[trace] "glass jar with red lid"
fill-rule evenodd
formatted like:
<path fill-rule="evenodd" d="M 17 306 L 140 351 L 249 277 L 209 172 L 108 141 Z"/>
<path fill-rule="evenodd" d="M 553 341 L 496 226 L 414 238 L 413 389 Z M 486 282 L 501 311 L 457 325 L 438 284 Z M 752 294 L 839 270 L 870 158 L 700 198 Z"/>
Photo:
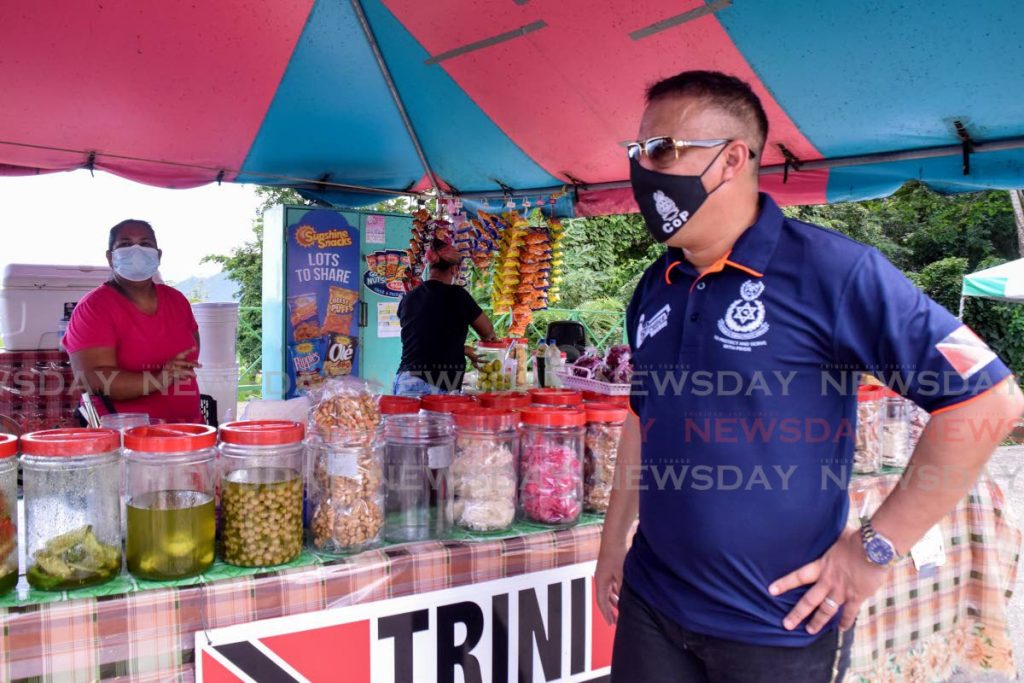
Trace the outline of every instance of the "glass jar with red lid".
<path fill-rule="evenodd" d="M 380 397 L 378 405 L 380 413 L 383 418 L 389 415 L 410 414 L 415 414 L 419 412 L 421 408 L 421 399 L 417 397 L 388 395 L 384 395 Z"/>
<path fill-rule="evenodd" d="M 520 444 L 520 481 L 519 514 L 525 521 L 556 526 L 571 526 L 578 521 L 583 505 L 583 466 L 586 413 L 583 409 L 547 406 L 534 406 L 521 411 Z"/>
<path fill-rule="evenodd" d="M 305 426 L 298 422 L 281 420 L 228 422 L 220 427 L 221 483 L 221 554 L 224 561 L 237 566 L 260 567 L 279 565 L 292 561 L 301 553 L 303 541 L 304 473 L 304 446 Z"/>
<path fill-rule="evenodd" d="M 456 437 L 455 453 L 450 472 L 455 526 L 468 531 L 489 532 L 504 530 L 510 527 L 515 519 L 517 491 L 517 429 L 519 417 L 517 412 L 498 408 L 474 407 L 461 408 L 453 413 Z"/>
<path fill-rule="evenodd" d="M 527 392 L 495 392 L 480 394 L 477 396 L 477 400 L 481 407 L 518 411 L 533 405 L 533 399 Z"/>
<path fill-rule="evenodd" d="M 586 511 L 603 514 L 607 511 L 613 484 L 617 455 L 617 451 L 627 413 L 627 408 L 615 404 L 588 403 L 585 408 L 587 416 L 584 469 L 585 507 Z"/>
<path fill-rule="evenodd" d="M 14 588 L 18 582 L 18 565 L 17 494 L 17 466 L 18 438 L 8 434 L 0 434 L 0 595 L 6 594 Z"/>
<path fill-rule="evenodd" d="M 30 433 L 21 437 L 27 556 L 27 580 L 35 589 L 59 591 L 105 583 L 120 574 L 122 563 L 120 504 L 120 479 L 121 435 L 116 431 L 105 429 L 56 429 Z"/>
<path fill-rule="evenodd" d="M 215 466 L 217 430 L 210 426 L 194 424 L 164 424 L 137 427 L 127 430 L 124 435 L 126 471 L 127 517 L 126 552 L 128 569 L 135 576 L 149 580 L 169 580 L 195 576 L 207 570 L 214 562 L 216 520 L 214 497 L 216 478 Z"/>
<path fill-rule="evenodd" d="M 459 406 L 471 405 L 477 403 L 472 396 L 460 394 L 429 394 L 421 397 L 421 407 L 423 411 L 433 414 L 450 414 Z"/>
<path fill-rule="evenodd" d="M 582 393 L 575 390 L 560 388 L 535 388 L 528 391 L 535 405 L 562 407 L 580 407 L 583 403 Z"/>

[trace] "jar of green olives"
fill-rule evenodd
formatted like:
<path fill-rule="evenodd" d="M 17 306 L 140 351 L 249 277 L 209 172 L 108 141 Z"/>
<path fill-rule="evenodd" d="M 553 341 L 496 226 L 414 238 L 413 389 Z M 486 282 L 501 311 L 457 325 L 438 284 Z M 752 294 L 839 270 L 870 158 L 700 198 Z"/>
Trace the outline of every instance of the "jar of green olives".
<path fill-rule="evenodd" d="M 220 428 L 221 480 L 221 554 L 224 561 L 238 566 L 263 567 L 284 564 L 296 558 L 301 552 L 303 543 L 304 469 L 304 426 L 296 422 L 273 420 L 229 422 Z"/>

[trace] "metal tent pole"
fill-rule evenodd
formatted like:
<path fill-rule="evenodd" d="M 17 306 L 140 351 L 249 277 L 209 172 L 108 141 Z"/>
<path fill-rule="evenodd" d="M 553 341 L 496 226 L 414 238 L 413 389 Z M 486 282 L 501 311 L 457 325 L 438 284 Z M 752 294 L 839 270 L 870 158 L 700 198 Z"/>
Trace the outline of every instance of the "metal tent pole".
<path fill-rule="evenodd" d="M 432 185 L 440 195 L 441 189 L 436 176 L 429 162 L 396 86 L 391 73 L 385 61 L 378 42 L 362 7 L 360 0 L 351 0 L 352 8 L 359 22 L 375 58 L 382 75 L 393 98 L 401 118 L 427 175 Z"/>

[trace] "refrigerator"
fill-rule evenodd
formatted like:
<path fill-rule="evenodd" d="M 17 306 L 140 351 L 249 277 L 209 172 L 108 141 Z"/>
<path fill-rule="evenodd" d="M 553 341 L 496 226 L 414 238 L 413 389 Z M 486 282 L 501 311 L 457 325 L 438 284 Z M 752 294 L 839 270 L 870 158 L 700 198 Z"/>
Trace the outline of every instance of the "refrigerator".
<path fill-rule="evenodd" d="M 351 376 L 374 382 L 388 394 L 401 357 L 400 328 L 396 311 L 403 292 L 402 276 L 409 263 L 406 254 L 412 227 L 412 216 L 307 206 L 277 205 L 264 213 L 262 306 L 263 328 L 262 362 L 264 399 L 289 399 L 329 378 Z"/>

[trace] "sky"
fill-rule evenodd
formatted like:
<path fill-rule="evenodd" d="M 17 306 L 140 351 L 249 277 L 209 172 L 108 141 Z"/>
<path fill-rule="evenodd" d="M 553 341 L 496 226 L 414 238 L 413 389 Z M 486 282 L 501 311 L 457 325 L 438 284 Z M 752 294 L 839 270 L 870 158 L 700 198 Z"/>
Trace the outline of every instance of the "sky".
<path fill-rule="evenodd" d="M 160 272 L 166 281 L 177 282 L 192 276 L 209 276 L 221 270 L 217 264 L 199 264 L 207 254 L 225 254 L 253 237 L 251 225 L 259 204 L 252 186 L 227 183 L 186 190 L 156 188 L 97 171 L 94 178 L 86 169 L 33 176 L 0 177 L 0 272 L 9 264 L 104 265 L 109 228 L 125 218 L 140 218 L 153 224 L 163 255 Z"/>

